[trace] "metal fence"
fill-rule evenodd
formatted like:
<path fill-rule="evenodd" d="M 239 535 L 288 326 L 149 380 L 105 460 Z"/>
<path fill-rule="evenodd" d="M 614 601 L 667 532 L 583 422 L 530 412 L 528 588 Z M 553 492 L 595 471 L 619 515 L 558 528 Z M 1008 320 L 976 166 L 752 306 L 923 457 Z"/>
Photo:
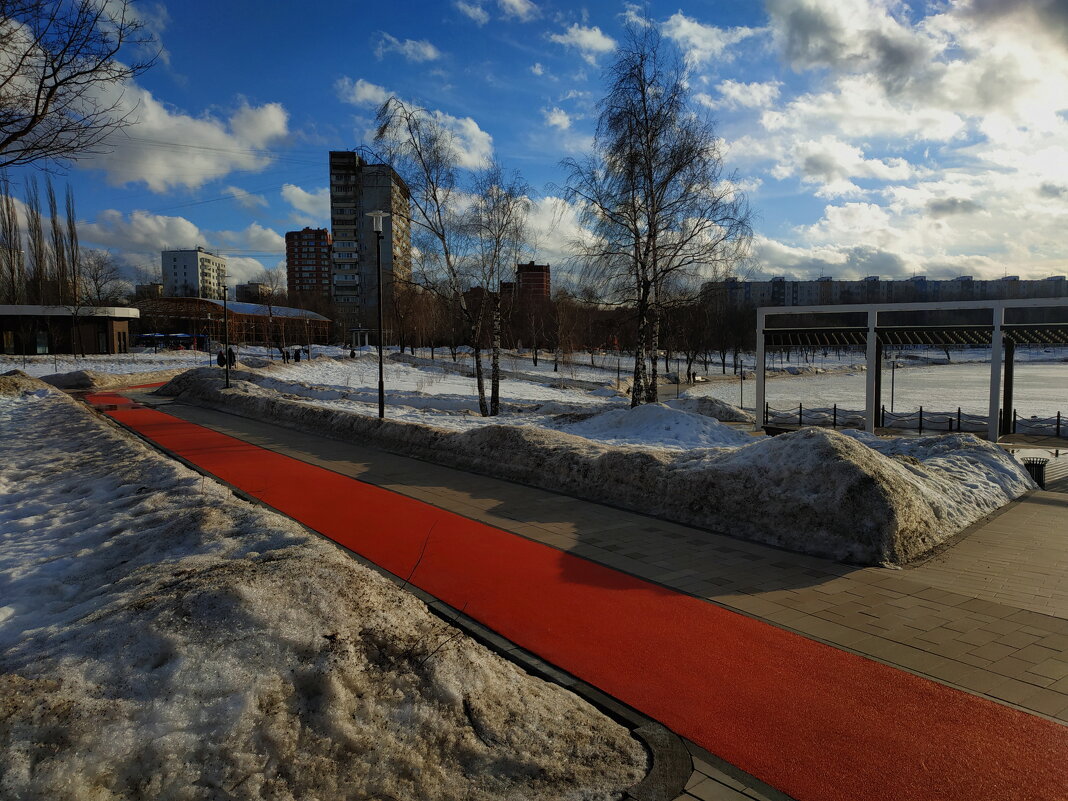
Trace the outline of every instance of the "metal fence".
<path fill-rule="evenodd" d="M 901 413 L 888 411 L 884 405 L 879 412 L 879 427 L 903 430 L 914 430 L 920 433 L 951 433 L 955 432 L 986 433 L 988 424 L 988 416 L 965 412 L 959 407 L 954 411 L 930 411 L 921 406 L 918 410 Z M 812 426 L 838 428 L 865 428 L 865 415 L 863 411 L 842 409 L 835 404 L 830 407 L 805 407 L 801 402 L 795 407 L 783 409 L 775 408 L 765 403 L 764 426 Z M 1013 409 L 1010 425 L 1006 425 L 1003 434 L 1016 433 L 1068 438 L 1068 420 L 1063 420 L 1061 411 L 1050 417 L 1022 417 Z"/>

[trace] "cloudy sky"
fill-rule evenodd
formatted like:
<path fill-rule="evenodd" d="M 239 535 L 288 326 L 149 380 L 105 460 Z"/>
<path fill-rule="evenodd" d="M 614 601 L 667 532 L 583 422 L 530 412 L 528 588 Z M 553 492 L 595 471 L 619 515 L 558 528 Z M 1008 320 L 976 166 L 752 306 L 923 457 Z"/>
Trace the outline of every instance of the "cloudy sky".
<path fill-rule="evenodd" d="M 820 276 L 1041 277 L 1068 272 L 1068 4 L 1061 0 L 945 0 L 927 3 L 890 0 L 676 0 L 641 7 L 687 58 L 694 109 L 712 115 L 727 146 L 728 169 L 736 171 L 755 211 L 754 275 Z M 81 162 L 58 180 L 74 187 L 84 243 L 112 249 L 128 264 L 158 264 L 160 248 L 205 245 L 227 254 L 239 281 L 281 261 L 286 230 L 328 224 L 326 151 L 367 144 L 375 107 L 392 93 L 431 109 L 461 137 L 471 166 L 491 155 L 521 172 L 537 193 L 536 223 L 539 258 L 559 263 L 574 220 L 560 200 L 561 159 L 588 150 L 604 85 L 603 74 L 634 5 L 595 1 L 579 6 L 543 0 L 472 0 L 365 3 L 319 1 L 295 6 L 279 0 L 252 3 L 185 0 L 164 6 L 142 1 L 138 8 L 165 48 L 159 64 L 125 89 L 121 100 L 140 121 L 112 141 L 112 153 Z"/>

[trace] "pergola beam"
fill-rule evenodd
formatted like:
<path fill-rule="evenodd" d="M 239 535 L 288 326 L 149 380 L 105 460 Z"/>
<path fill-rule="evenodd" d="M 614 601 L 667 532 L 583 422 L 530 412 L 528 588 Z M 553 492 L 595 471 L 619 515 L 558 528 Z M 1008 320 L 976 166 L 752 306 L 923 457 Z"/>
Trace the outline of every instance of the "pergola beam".
<path fill-rule="evenodd" d="M 1002 361 L 1006 338 L 1015 343 L 1068 344 L 1068 322 L 1006 323 L 1006 309 L 1059 309 L 1068 317 L 1068 298 L 1044 299 L 966 301 L 946 303 L 857 304 L 761 307 L 757 311 L 757 426 L 761 427 L 766 399 L 766 346 L 780 347 L 785 343 L 816 346 L 865 345 L 867 366 L 865 397 L 865 423 L 867 431 L 874 431 L 879 404 L 880 349 L 883 344 L 966 345 L 991 345 L 991 361 L 987 434 L 992 442 L 999 437 Z M 989 325 L 963 325 L 959 324 L 879 327 L 879 315 L 883 312 L 954 312 L 963 310 L 990 310 L 992 319 Z M 768 328 L 768 318 L 775 315 L 814 316 L 829 314 L 841 315 L 865 313 L 868 319 L 865 327 L 833 325 L 790 328 Z"/>

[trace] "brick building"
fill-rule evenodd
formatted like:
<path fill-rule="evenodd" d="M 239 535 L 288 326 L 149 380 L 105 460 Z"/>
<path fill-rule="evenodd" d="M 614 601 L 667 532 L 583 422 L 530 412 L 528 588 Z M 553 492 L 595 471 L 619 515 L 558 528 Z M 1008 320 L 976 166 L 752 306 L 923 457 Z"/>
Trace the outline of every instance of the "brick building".
<path fill-rule="evenodd" d="M 290 297 L 296 299 L 329 298 L 331 294 L 331 284 L 332 278 L 331 259 L 332 237 L 328 230 L 307 227 L 299 231 L 290 231 L 285 234 L 287 269 L 287 288 Z"/>

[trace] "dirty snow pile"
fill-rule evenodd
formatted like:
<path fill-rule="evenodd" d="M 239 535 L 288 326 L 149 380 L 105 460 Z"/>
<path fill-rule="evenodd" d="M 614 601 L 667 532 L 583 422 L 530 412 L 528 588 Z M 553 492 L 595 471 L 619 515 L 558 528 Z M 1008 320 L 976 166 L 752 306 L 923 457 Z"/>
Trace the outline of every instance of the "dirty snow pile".
<path fill-rule="evenodd" d="M 410 595 L 285 518 L 234 499 L 229 492 L 99 421 L 66 397 L 33 379 L 0 375 L 0 496 L 0 781 L 0 797 L 26 799 L 217 798 L 240 799 L 613 799 L 643 777 L 648 762 L 643 748 L 628 732 L 559 687 L 536 680 L 451 629 Z"/>
<path fill-rule="evenodd" d="M 185 371 L 190 367 L 181 367 L 162 370 L 127 373 L 102 372 L 95 370 L 80 370 L 43 376 L 42 380 L 51 385 L 61 389 L 104 389 L 164 382 Z"/>
<path fill-rule="evenodd" d="M 612 409 L 561 428 L 568 433 L 596 440 L 612 445 L 643 445 L 654 441 L 658 447 L 679 449 L 746 445 L 753 440 L 749 434 L 730 427 L 713 418 L 675 409 L 663 404 L 646 404 L 633 408 Z"/>
<path fill-rule="evenodd" d="M 334 409 L 290 398 L 238 379 L 228 391 L 211 371 L 200 370 L 179 375 L 159 391 L 163 394 L 359 444 L 371 444 L 397 453 L 615 505 L 789 549 L 863 564 L 902 564 L 919 557 L 975 521 L 1036 486 L 1019 463 L 1001 449 L 969 435 L 917 440 L 911 452 L 881 452 L 858 438 L 827 429 L 806 429 L 772 438 L 756 438 L 688 412 L 657 406 L 605 411 L 597 415 L 560 415 L 555 426 L 517 425 L 506 419 L 465 429 L 451 429 Z"/>

